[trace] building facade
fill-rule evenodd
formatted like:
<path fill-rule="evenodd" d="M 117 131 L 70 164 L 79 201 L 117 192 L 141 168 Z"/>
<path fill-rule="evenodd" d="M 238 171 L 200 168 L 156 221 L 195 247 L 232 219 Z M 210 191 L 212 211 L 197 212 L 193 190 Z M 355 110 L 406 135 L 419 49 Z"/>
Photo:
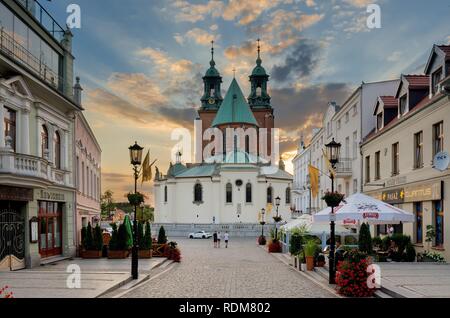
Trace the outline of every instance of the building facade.
<path fill-rule="evenodd" d="M 52 17 L 40 9 L 40 4 L 27 0 L 28 8 L 23 1 L 1 0 L 0 5 L 0 153 L 0 226 L 0 270 L 10 270 L 38 266 L 42 261 L 55 256 L 73 256 L 75 252 L 75 186 L 73 153 L 74 145 L 75 115 L 82 109 L 73 101 L 73 57 L 71 53 L 71 31 L 62 29 Z M 51 19 L 55 27 L 51 30 L 47 30 L 39 19 Z"/>
<path fill-rule="evenodd" d="M 447 260 L 450 259 L 450 239 L 446 236 L 450 223 L 450 217 L 445 209 L 450 205 L 449 189 L 450 185 L 450 173 L 448 168 L 438 169 L 435 165 L 437 157 L 449 156 L 450 142 L 447 137 L 450 133 L 450 102 L 449 93 L 450 89 L 449 70 L 450 46 L 434 46 L 425 70 L 425 75 L 403 75 L 394 96 L 380 96 L 375 106 L 373 119 L 376 129 L 366 138 L 361 147 L 364 165 L 364 192 L 379 199 L 415 214 L 415 223 L 395 225 L 395 231 L 411 236 L 417 251 L 434 250 L 443 254 Z M 429 245 L 426 240 L 427 226 L 432 226 L 437 234 Z M 386 233 L 386 226 L 377 226 L 372 229 L 375 235 Z"/>
<path fill-rule="evenodd" d="M 313 130 L 312 138 L 308 147 L 310 152 L 310 163 L 299 162 L 300 166 L 296 171 L 303 171 L 310 164 L 318 168 L 321 172 L 319 179 L 319 192 L 317 197 L 312 197 L 311 204 L 311 209 L 315 212 L 326 207 L 325 202 L 321 199 L 326 191 L 331 191 L 331 181 L 327 174 L 326 162 L 324 158 L 325 145 L 333 140 L 341 144 L 341 153 L 339 161 L 336 167 L 336 171 L 335 190 L 348 196 L 355 193 L 362 191 L 362 159 L 360 151 L 360 143 L 363 137 L 370 133 L 374 129 L 375 125 L 373 121 L 373 106 L 378 96 L 393 94 L 397 88 L 399 80 L 393 80 L 387 81 L 368 83 L 362 83 L 347 99 L 342 106 L 338 105 L 334 102 L 330 102 L 326 111 L 323 117 L 322 126 Z"/>
<path fill-rule="evenodd" d="M 101 190 L 101 149 L 87 121 L 82 112 L 79 112 L 76 117 L 75 124 L 75 161 L 76 169 L 75 180 L 77 192 L 76 199 L 76 246 L 79 247 L 81 243 L 81 233 L 80 229 L 87 226 L 89 222 L 93 225 L 97 224 L 100 220 L 101 216 L 100 202 Z"/>
<path fill-rule="evenodd" d="M 301 142 L 299 146 L 297 155 L 292 159 L 294 170 L 294 178 L 292 194 L 293 204 L 296 213 L 301 214 L 306 213 L 310 214 L 313 212 L 310 208 L 312 199 L 310 187 L 309 171 L 308 169 L 311 159 L 310 147 L 305 145 L 302 138 Z"/>

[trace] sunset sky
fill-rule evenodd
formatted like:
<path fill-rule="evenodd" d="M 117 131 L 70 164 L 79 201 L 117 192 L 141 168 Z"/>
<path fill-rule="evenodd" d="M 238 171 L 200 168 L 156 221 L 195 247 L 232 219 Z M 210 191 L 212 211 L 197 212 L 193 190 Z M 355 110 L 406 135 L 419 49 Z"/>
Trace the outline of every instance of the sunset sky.
<path fill-rule="evenodd" d="M 236 77 L 246 96 L 249 92 L 248 77 L 256 62 L 256 38 L 261 38 L 263 65 L 271 76 L 269 85 L 275 114 L 276 126 L 281 129 L 281 150 L 290 167 L 289 159 L 294 155 L 301 132 L 308 138 L 313 127 L 321 126 L 321 114 L 331 99 L 341 103 L 359 83 L 397 78 L 402 73 L 421 73 L 432 45 L 448 43 L 450 38 L 450 5 L 447 0 L 420 1 L 396 0 L 262 0 L 258 1 L 112 0 L 76 0 L 82 11 L 82 28 L 74 31 L 75 74 L 81 77 L 85 113 L 102 148 L 103 190 L 112 189 L 117 200 L 125 200 L 124 194 L 132 189 L 132 177 L 127 148 L 135 141 L 150 149 L 152 159 L 158 159 L 157 165 L 165 174 L 170 160 L 170 150 L 176 142 L 169 140 L 172 129 L 179 127 L 192 128 L 202 91 L 202 77 L 209 65 L 211 39 L 215 40 L 217 68 L 224 78 L 223 89 L 227 89 L 233 77 L 233 68 L 236 68 Z M 366 27 L 367 4 L 376 2 L 381 6 L 382 28 L 370 30 Z M 62 24 L 66 18 L 65 9 L 73 0 L 41 1 Z M 143 189 L 151 197 L 151 183 Z"/>

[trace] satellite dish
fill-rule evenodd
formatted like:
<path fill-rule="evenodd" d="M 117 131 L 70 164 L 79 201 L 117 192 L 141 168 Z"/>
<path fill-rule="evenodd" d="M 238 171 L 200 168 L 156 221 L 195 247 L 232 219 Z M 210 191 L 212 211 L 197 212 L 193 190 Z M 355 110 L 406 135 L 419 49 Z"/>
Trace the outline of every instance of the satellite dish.
<path fill-rule="evenodd" d="M 450 157 L 449 153 L 444 151 L 445 152 L 439 152 L 439 153 L 435 155 L 433 162 L 433 167 L 438 170 L 442 172 L 447 170 L 450 164 Z"/>

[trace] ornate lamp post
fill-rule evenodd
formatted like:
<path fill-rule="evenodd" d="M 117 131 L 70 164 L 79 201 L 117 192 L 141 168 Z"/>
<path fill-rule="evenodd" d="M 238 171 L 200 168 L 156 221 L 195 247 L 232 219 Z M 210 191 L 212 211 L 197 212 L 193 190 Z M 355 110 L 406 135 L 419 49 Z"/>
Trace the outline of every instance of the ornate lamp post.
<path fill-rule="evenodd" d="M 133 279 L 138 279 L 138 247 L 137 236 L 138 232 L 137 219 L 137 205 L 134 205 L 133 235 L 132 260 L 131 274 Z M 135 194 L 137 194 L 137 182 L 140 173 L 139 168 L 141 164 L 142 160 L 142 153 L 144 148 L 139 146 L 136 141 L 135 144 L 129 147 L 130 159 L 131 165 L 133 165 L 134 178 L 135 184 Z"/>
<path fill-rule="evenodd" d="M 329 265 L 329 284 L 335 284 L 335 277 L 336 273 L 335 262 L 335 224 L 334 205 L 330 208 L 332 209 L 330 221 L 330 242 Z M 331 142 L 325 145 L 326 149 L 326 153 L 329 161 L 333 169 L 334 170 L 339 160 L 341 144 L 336 142 L 335 142 L 334 137 Z M 335 177 L 333 172 L 330 173 L 331 183 L 331 192 L 334 193 L 334 179 Z"/>
<path fill-rule="evenodd" d="M 266 222 L 265 221 L 265 211 L 264 207 L 261 211 L 261 221 L 260 223 L 262 227 L 262 232 L 261 237 L 264 237 L 264 226 Z"/>
<path fill-rule="evenodd" d="M 275 225 L 276 225 L 275 232 L 275 240 L 279 239 L 278 238 L 278 222 L 282 221 L 281 220 L 281 217 L 279 215 L 279 208 L 281 200 L 279 196 L 277 196 L 275 200 L 276 208 L 276 216 L 274 217 Z"/>

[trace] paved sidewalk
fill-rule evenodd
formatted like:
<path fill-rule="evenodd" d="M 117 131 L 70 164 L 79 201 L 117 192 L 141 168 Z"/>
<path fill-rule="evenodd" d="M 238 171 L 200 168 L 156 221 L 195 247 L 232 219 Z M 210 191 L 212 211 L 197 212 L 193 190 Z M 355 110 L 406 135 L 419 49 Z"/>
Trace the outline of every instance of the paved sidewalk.
<path fill-rule="evenodd" d="M 450 298 L 450 264 L 424 263 L 378 263 L 381 269 L 381 279 L 382 291 L 386 292 L 395 297 L 432 298 L 437 297 Z"/>
<path fill-rule="evenodd" d="M 115 288 L 122 286 L 130 281 L 131 258 L 120 260 L 112 260 L 104 259 L 92 260 L 75 258 L 77 259 L 67 260 L 33 269 L 13 272 L 0 272 L 0 286 L 8 285 L 16 298 L 92 298 L 97 297 Z M 165 258 L 153 258 L 148 260 L 144 259 L 139 259 L 139 271 L 141 280 L 146 278 L 150 273 L 152 269 L 158 266 L 165 261 Z M 67 271 L 68 266 L 74 264 L 80 266 L 81 272 L 81 289 L 72 289 L 67 287 L 67 281 L 71 273 Z"/>

